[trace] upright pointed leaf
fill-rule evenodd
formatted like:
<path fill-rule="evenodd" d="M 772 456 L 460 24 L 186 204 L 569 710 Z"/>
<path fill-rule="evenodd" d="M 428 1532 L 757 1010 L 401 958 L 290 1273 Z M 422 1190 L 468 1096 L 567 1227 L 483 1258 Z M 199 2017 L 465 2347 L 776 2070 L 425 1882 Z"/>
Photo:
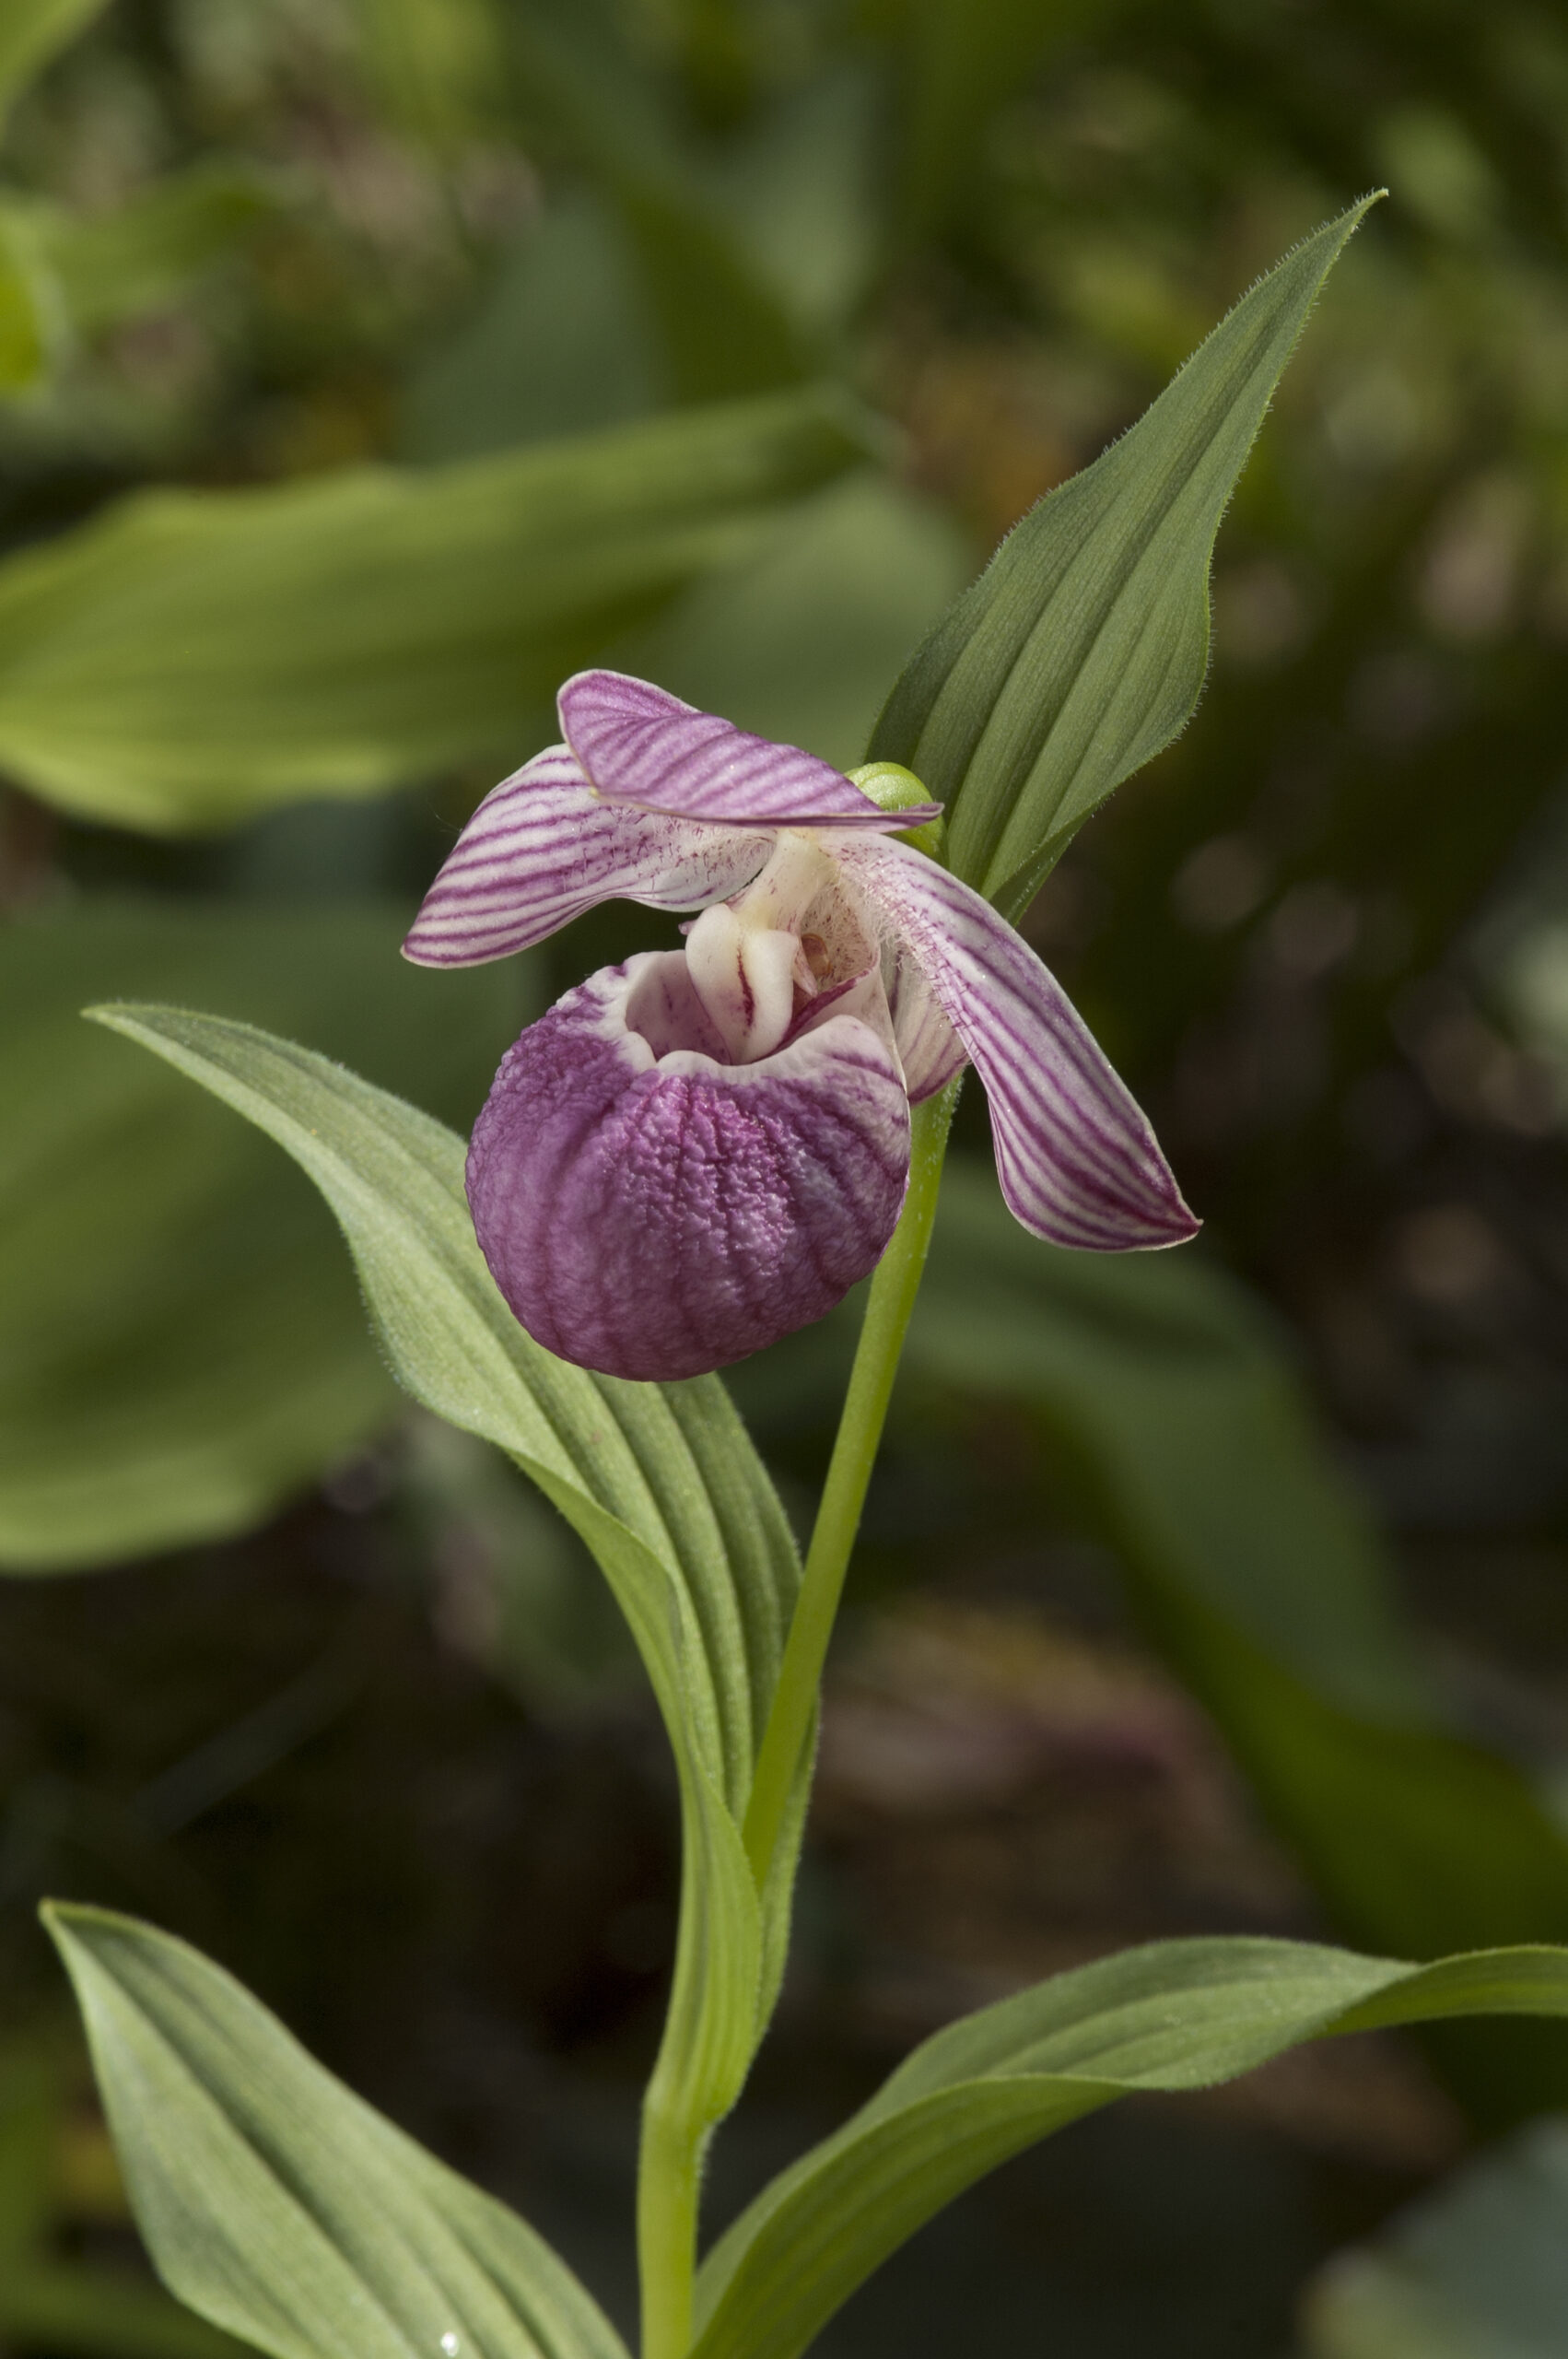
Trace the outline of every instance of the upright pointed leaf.
<path fill-rule="evenodd" d="M 282 2359 L 625 2359 L 625 2346 L 584 2288 L 546 2244 L 517 2216 L 435 2160 L 315 2063 L 275 2018 L 226 1973 L 181 1942 L 131 1919 L 88 1908 L 55 1907 L 45 1917 L 76 1986 L 111 2130 L 144 2237 L 168 2287 L 205 2318 Z"/>
<path fill-rule="evenodd" d="M 927 2219 L 1000 2162 L 1077 2118 L 1132 2091 L 1193 2089 L 1232 2078 L 1312 2037 L 1474 2012 L 1568 2014 L 1568 1950 L 1498 1951 L 1422 1967 L 1304 1944 L 1246 1939 L 1153 1943 L 1063 1975 L 956 2024 L 920 2047 L 846 2126 L 773 2182 L 717 2245 L 700 2272 L 696 2359 L 794 2359 L 860 2283 Z"/>
<path fill-rule="evenodd" d="M 1273 393 L 1326 276 L 1371 203 L 1369 197 L 1306 239 L 1236 305 L 1136 426 L 1090 467 L 1046 497 L 1011 534 L 985 572 L 930 634 L 899 679 L 872 738 L 870 757 L 904 763 L 947 805 L 950 866 L 1014 918 L 1027 902 L 1076 828 L 1122 780 L 1152 757 L 1187 723 L 1201 689 L 1209 647 L 1208 573 L 1216 531 Z"/>

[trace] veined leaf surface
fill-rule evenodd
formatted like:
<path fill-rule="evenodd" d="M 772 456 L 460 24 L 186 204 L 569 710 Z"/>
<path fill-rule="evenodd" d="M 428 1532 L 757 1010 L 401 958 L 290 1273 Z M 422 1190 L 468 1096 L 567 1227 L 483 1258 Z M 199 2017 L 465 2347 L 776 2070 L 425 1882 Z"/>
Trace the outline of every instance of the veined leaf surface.
<path fill-rule="evenodd" d="M 1193 2089 L 1230 2079 L 1315 2036 L 1476 2013 L 1568 2015 L 1568 1951 L 1539 1949 L 1483 1953 L 1421 1966 L 1287 1942 L 1239 1939 L 1155 1943 L 1066 1973 L 956 2024 L 922 2045 L 845 2127 L 774 2181 L 719 2242 L 699 2276 L 696 2359 L 794 2359 L 852 2291 L 927 2219 L 1001 2161 L 1075 2118 L 1133 2091 Z"/>
<path fill-rule="evenodd" d="M 266 2011 L 223 1971 L 178 1941 L 106 1911 L 56 1907 L 46 1920 L 75 1982 L 114 2139 L 144 2236 L 169 2289 L 209 2320 L 282 2359 L 626 2359 L 621 2340 L 573 2273 L 522 2220 L 445 2167 L 317 2065 Z"/>
<path fill-rule="evenodd" d="M 595 1376 L 556 1358 L 528 1337 L 500 1298 L 475 1241 L 463 1188 L 464 1143 L 428 1117 L 307 1050 L 244 1026 L 167 1008 L 124 1006 L 96 1011 L 100 1020 L 158 1053 L 275 1137 L 317 1182 L 345 1230 L 384 1351 L 398 1379 L 434 1413 L 506 1449 L 550 1498 L 595 1555 L 625 1613 L 655 1690 L 680 1769 L 689 1869 L 662 2073 L 705 2127 L 731 2105 L 752 2058 L 781 1964 L 788 1884 L 776 1874 L 766 1895 L 766 1926 L 738 1833 L 799 1578 L 798 1557 L 779 1502 L 718 1378 L 663 1387 Z"/>

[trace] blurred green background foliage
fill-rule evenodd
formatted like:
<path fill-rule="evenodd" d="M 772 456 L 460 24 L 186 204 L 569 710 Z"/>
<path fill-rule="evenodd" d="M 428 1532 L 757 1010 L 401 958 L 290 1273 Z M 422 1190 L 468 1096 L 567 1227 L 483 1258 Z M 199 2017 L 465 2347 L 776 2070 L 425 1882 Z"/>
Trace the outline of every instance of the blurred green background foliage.
<path fill-rule="evenodd" d="M 1298 236 L 1382 184 L 1288 372 L 1217 545 L 1212 671 L 1192 726 L 1075 839 L 1023 921 L 1144 1102 L 1208 1230 L 1189 1255 L 1104 1264 L 1033 1246 L 999 1213 L 973 1087 L 831 1691 L 797 1970 L 715 2213 L 932 2024 L 1025 1977 L 1155 1932 L 1328 1931 L 1403 1955 L 1568 1932 L 1568 26 L 1550 6 L 1420 0 L 6 0 L 0 51 L 0 2337 L 20 2353 L 201 2356 L 214 2341 L 145 2287 L 30 1909 L 46 1889 L 136 1907 L 219 1953 L 369 2095 L 525 2206 L 614 2297 L 626 2281 L 614 2224 L 673 1922 L 673 1802 L 639 1687 L 576 1546 L 497 1460 L 398 1407 L 325 1212 L 265 1142 L 74 1011 L 114 996 L 166 996 L 290 1032 L 463 1127 L 517 1027 L 588 968 L 668 936 L 646 911 L 600 910 L 525 965 L 442 979 L 398 964 L 401 924 L 478 795 L 551 737 L 557 679 L 603 661 L 849 766 L 910 649 L 1021 514 L 1129 427 L 1225 308 Z M 1471 2177 L 1296 2300 L 1316 2266 L 1489 2133 L 1568 2102 L 1568 2049 L 1553 2032 L 1514 2025 L 1323 2053 L 1236 2093 L 1083 2127 L 934 2227 L 824 2342 L 866 2353 L 1054 2333 L 1063 2351 L 1379 2359 L 1432 2314 L 1480 2318 L 1462 2352 L 1550 2349 L 1561 2130 L 1538 2124 Z M 797 1506 L 820 1473 L 847 1354 L 845 1316 L 736 1372 L 734 1391 Z"/>

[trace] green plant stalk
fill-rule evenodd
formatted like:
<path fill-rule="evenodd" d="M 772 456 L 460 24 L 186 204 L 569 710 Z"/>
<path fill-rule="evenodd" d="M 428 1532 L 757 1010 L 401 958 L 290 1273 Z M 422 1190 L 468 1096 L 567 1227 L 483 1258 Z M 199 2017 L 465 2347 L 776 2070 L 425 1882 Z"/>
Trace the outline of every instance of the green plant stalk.
<path fill-rule="evenodd" d="M 743 1829 L 745 1848 L 759 1891 L 768 1874 L 802 1752 L 813 1720 L 825 1658 L 907 1328 L 925 1265 L 951 1124 L 962 1075 L 913 1110 L 910 1181 L 901 1218 L 874 1275 L 836 1441 L 813 1530 L 779 1675 L 758 1755 Z"/>
<path fill-rule="evenodd" d="M 910 1181 L 901 1219 L 875 1273 L 777 1687 L 759 1753 L 743 1831 L 746 1852 L 759 1891 L 766 1881 L 781 1830 L 802 1748 L 813 1727 L 825 1656 L 931 1234 L 950 1127 L 962 1076 L 912 1111 Z M 642 2359 L 682 2359 L 690 2343 L 704 2131 L 676 2105 L 651 2103 L 645 2107 L 638 2177 L 638 2233 L 642 2301 Z"/>
<path fill-rule="evenodd" d="M 704 2135 L 685 2118 L 658 2106 L 651 2089 L 644 2109 L 638 2164 L 638 2231 L 642 2327 L 641 2359 L 680 2359 L 690 2346 Z"/>

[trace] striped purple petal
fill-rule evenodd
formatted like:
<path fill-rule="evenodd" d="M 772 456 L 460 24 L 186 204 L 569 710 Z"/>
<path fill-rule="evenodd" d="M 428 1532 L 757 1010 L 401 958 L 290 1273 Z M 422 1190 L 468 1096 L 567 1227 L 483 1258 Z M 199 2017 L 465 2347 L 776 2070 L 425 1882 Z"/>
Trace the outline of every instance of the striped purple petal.
<path fill-rule="evenodd" d="M 593 793 L 568 750 L 559 746 L 542 753 L 492 792 L 474 812 L 429 890 L 403 948 L 414 963 L 439 967 L 470 965 L 503 957 L 538 942 L 606 898 L 625 898 L 664 910 L 690 910 L 737 892 L 764 866 L 771 848 L 766 836 L 603 802 Z"/>
<path fill-rule="evenodd" d="M 509 1050 L 472 1136 L 467 1188 L 479 1243 L 501 1293 L 526 1331 L 556 1356 L 600 1372 L 635 1379 L 679 1379 L 724 1366 L 823 1316 L 880 1258 L 902 1208 L 910 1151 L 907 1100 L 892 1056 L 872 1025 L 844 1014 L 753 1065 L 728 1066 L 697 999 L 682 953 L 644 953 L 571 991 Z"/>
<path fill-rule="evenodd" d="M 748 734 L 649 685 L 614 672 L 595 669 L 567 681 L 557 697 L 563 734 L 596 792 L 608 801 L 720 823 L 755 827 L 821 826 L 896 832 L 940 816 L 940 804 L 925 804 L 895 813 L 883 813 L 843 774 L 804 751 Z"/>
<path fill-rule="evenodd" d="M 883 957 L 884 984 L 893 1032 L 911 1104 L 920 1103 L 946 1085 L 968 1061 L 967 1053 L 921 966 L 911 957 L 898 955 L 895 945 L 892 957 Z"/>
<path fill-rule="evenodd" d="M 1055 1243 L 1084 1250 L 1113 1250 L 1171 1245 L 1189 1238 L 1199 1226 L 1187 1207 L 1148 1122 L 1052 976 L 1015 932 L 977 893 L 912 848 L 895 843 L 851 840 L 834 846 L 842 863 L 922 969 L 987 1088 L 1001 1191 L 1022 1225 Z"/>

